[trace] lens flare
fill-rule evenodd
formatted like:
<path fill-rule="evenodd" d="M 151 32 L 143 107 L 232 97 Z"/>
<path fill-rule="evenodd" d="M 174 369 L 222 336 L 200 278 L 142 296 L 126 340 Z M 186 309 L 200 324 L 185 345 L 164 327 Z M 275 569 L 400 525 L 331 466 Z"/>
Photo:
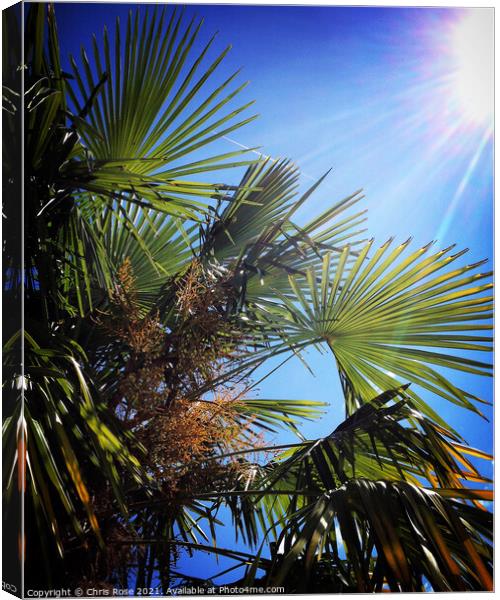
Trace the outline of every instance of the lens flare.
<path fill-rule="evenodd" d="M 491 119 L 493 112 L 493 41 L 494 37 L 493 24 L 493 19 L 491 11 L 478 9 L 468 13 L 455 23 L 450 35 L 451 49 L 455 68 L 451 76 L 451 86 L 456 96 L 457 103 L 463 112 L 464 118 L 476 124 L 483 124 Z"/>

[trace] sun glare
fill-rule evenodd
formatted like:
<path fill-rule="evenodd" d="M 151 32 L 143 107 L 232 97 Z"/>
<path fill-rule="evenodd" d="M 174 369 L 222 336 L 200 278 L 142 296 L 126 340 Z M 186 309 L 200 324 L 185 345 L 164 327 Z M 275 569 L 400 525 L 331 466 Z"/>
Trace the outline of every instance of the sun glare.
<path fill-rule="evenodd" d="M 466 15 L 456 22 L 451 33 L 451 51 L 453 56 L 454 68 L 451 84 L 458 104 L 466 119 L 476 124 L 483 124 L 491 119 L 493 112 L 493 20 L 491 11 L 478 9 Z"/>

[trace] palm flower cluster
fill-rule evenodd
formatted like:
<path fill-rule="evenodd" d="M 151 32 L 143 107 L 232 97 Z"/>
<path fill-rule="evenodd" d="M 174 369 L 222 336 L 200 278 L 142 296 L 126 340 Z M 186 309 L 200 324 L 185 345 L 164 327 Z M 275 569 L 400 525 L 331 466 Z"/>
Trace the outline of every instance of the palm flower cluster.
<path fill-rule="evenodd" d="M 217 453 L 234 452 L 258 445 L 258 436 L 249 434 L 249 418 L 241 418 L 243 403 L 239 402 L 243 387 L 234 385 L 224 377 L 224 368 L 238 357 L 238 333 L 226 316 L 226 306 L 231 300 L 231 286 L 229 281 L 212 278 L 210 282 L 204 281 L 205 273 L 198 261 L 194 260 L 185 274 L 174 282 L 176 315 L 175 328 L 165 327 L 156 311 L 145 315 L 137 303 L 136 284 L 130 260 L 126 258 L 117 271 L 116 285 L 110 292 L 110 311 L 97 322 L 108 333 L 115 344 L 124 344 L 126 359 L 113 400 L 115 412 L 123 427 L 131 432 L 145 450 L 143 461 L 154 480 L 161 483 L 162 492 L 172 503 L 175 492 L 189 496 L 193 490 L 214 489 L 217 480 L 229 473 L 235 461 L 218 462 L 204 459 L 217 457 Z M 207 387 L 211 394 L 202 393 Z"/>

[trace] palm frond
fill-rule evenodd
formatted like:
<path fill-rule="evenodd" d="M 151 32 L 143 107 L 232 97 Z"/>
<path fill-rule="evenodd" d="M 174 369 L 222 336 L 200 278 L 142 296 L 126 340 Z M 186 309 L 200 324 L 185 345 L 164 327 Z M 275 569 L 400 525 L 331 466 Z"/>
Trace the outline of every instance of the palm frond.
<path fill-rule="evenodd" d="M 365 479 L 354 479 L 320 498 L 303 510 L 299 517 L 285 527 L 277 544 L 289 549 L 275 556 L 268 583 L 279 586 L 288 581 L 290 591 L 305 590 L 310 579 L 324 563 L 340 570 L 344 580 L 344 591 L 370 592 L 391 591 L 424 591 L 428 581 L 434 591 L 492 590 L 491 514 L 472 507 L 464 509 L 460 493 L 455 494 L 458 500 L 445 499 L 435 492 L 407 482 L 372 481 Z M 347 558 L 343 565 L 342 554 Z"/>
<path fill-rule="evenodd" d="M 487 486 L 491 484 L 466 457 L 467 452 L 474 455 L 475 449 L 463 447 L 455 436 L 416 411 L 411 398 L 403 388 L 386 392 L 361 407 L 325 438 L 273 448 L 281 452 L 267 465 L 247 464 L 247 474 L 232 491 L 217 491 L 201 494 L 197 498 L 226 504 L 231 510 L 234 525 L 245 541 L 254 545 L 272 535 L 275 551 L 272 568 L 267 570 L 269 585 L 280 585 L 287 582 L 289 592 L 305 590 L 317 569 L 338 570 L 342 575 L 341 581 L 331 584 L 345 591 L 380 591 L 386 586 L 395 591 L 422 590 L 425 577 L 434 590 L 491 589 L 491 514 L 483 507 L 483 501 L 492 499 L 492 490 L 470 488 L 468 481 L 473 480 Z M 301 572 L 298 578 L 289 574 Z"/>
<path fill-rule="evenodd" d="M 374 242 L 366 244 L 352 265 L 347 266 L 350 249 L 345 246 L 333 276 L 329 275 L 330 254 L 325 255 L 319 284 L 315 270 L 309 269 L 307 275 L 307 295 L 302 292 L 298 276 L 290 276 L 290 284 L 295 292 L 294 302 L 280 294 L 284 308 L 272 307 L 277 317 L 271 316 L 270 322 L 285 333 L 286 344 L 299 347 L 314 343 L 326 343 L 336 359 L 344 388 L 348 414 L 382 390 L 395 388 L 406 382 L 414 383 L 438 396 L 461 406 L 481 413 L 472 401 L 480 399 L 456 386 L 440 370 L 445 369 L 480 375 L 491 376 L 491 363 L 462 357 L 457 351 L 491 352 L 491 338 L 487 333 L 491 325 L 491 272 L 476 272 L 483 262 L 451 268 L 452 263 L 463 255 L 464 251 L 451 254 L 452 246 L 426 257 L 430 244 L 402 258 L 402 254 L 408 246 L 408 241 L 390 251 L 390 240 L 368 257 Z M 443 424 L 439 416 L 413 389 L 410 393 L 421 411 Z"/>
<path fill-rule="evenodd" d="M 215 198 L 225 198 L 230 186 L 186 179 L 210 171 L 248 164 L 253 161 L 239 159 L 246 151 L 207 155 L 202 154 L 206 146 L 253 120 L 255 116 L 240 119 L 239 115 L 250 106 L 252 102 L 232 108 L 230 103 L 247 84 L 232 89 L 237 72 L 218 85 L 210 85 L 214 73 L 228 52 L 228 47 L 205 68 L 201 66 L 215 38 L 210 40 L 199 54 L 191 58 L 198 40 L 201 24 L 193 20 L 184 27 L 182 15 L 176 8 L 168 15 L 155 7 L 152 11 L 129 13 L 124 32 L 118 18 L 112 38 L 105 27 L 101 45 L 94 36 L 91 59 L 83 49 L 79 63 L 71 59 L 76 88 L 69 88 L 74 114 L 80 118 L 77 125 L 86 153 L 86 160 L 68 162 L 61 175 L 69 184 L 118 201 L 124 198 L 170 214 L 182 219 L 199 217 Z M 86 123 L 85 127 L 78 127 L 82 120 Z"/>
<path fill-rule="evenodd" d="M 349 239 L 354 247 L 361 241 L 357 238 L 364 230 L 355 230 L 364 220 L 364 211 L 340 218 L 338 217 L 362 199 L 360 191 L 334 204 L 302 227 L 295 224 L 294 217 L 297 212 L 310 198 L 328 173 L 321 177 L 303 195 L 297 196 L 299 172 L 290 160 L 277 161 L 268 159 L 256 163 L 248 168 L 236 191 L 222 209 L 202 232 L 201 255 L 213 257 L 221 263 L 233 265 L 235 272 L 235 284 L 241 292 L 241 305 L 265 301 L 276 288 L 287 294 L 292 293 L 288 280 L 288 275 L 305 274 L 307 268 L 319 263 L 323 252 L 330 251 L 333 255 L 331 269 L 336 266 L 335 256 Z M 357 254 L 353 249 L 353 257 Z"/>
<path fill-rule="evenodd" d="M 139 461 L 130 450 L 131 440 L 116 430 L 107 416 L 97 408 L 92 397 L 89 383 L 78 361 L 82 356 L 82 351 L 74 341 L 54 343 L 57 336 L 52 336 L 53 347 L 43 346 L 25 330 L 26 377 L 25 381 L 24 426 L 26 430 L 27 448 L 26 461 L 29 498 L 34 502 L 36 512 L 42 515 L 41 522 L 45 519 L 62 557 L 63 553 L 63 536 L 59 534 L 60 509 L 66 512 L 75 534 L 82 536 L 89 526 L 101 540 L 99 525 L 89 491 L 88 472 L 88 461 L 99 467 L 101 476 L 111 485 L 118 505 L 125 515 L 127 511 L 124 499 L 120 472 L 124 472 L 139 484 L 147 481 L 147 476 L 141 468 Z M 4 482 L 7 492 L 16 483 L 12 476 L 13 467 L 6 470 L 9 479 Z M 7 439 L 9 430 L 18 427 L 18 421 L 11 419 L 7 425 Z M 14 464 L 20 459 L 19 455 L 13 455 Z M 85 509 L 85 518 L 81 513 L 79 506 Z M 134 450 L 140 454 L 138 447 Z"/>

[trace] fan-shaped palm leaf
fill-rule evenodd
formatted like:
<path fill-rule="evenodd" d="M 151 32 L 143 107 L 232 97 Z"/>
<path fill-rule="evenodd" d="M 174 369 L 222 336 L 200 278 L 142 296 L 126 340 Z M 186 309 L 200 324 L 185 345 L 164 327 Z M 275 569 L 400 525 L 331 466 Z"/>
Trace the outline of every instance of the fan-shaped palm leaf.
<path fill-rule="evenodd" d="M 296 293 L 293 301 L 281 294 L 282 306 L 265 315 L 275 327 L 281 327 L 285 337 L 281 350 L 287 345 L 302 347 L 311 343 L 326 343 L 335 356 L 344 388 L 348 414 L 382 389 L 391 389 L 407 382 L 412 382 L 449 401 L 479 412 L 471 400 L 480 399 L 453 384 L 440 370 L 444 368 L 480 375 L 491 375 L 491 364 L 463 357 L 457 354 L 459 350 L 491 352 L 491 337 L 485 335 L 491 328 L 491 296 L 487 295 L 492 286 L 491 282 L 479 283 L 491 277 L 491 272 L 476 272 L 485 261 L 454 268 L 450 266 L 465 253 L 450 254 L 453 246 L 427 256 L 431 244 L 401 258 L 410 241 L 401 244 L 389 252 L 390 240 L 367 258 L 374 242 L 367 243 L 353 264 L 348 267 L 349 247 L 345 247 L 333 276 L 329 276 L 331 255 L 325 254 L 320 284 L 314 269 L 307 272 L 307 295 L 302 290 L 298 275 L 290 277 L 290 283 Z M 439 415 L 412 390 L 412 396 L 421 410 L 439 422 Z"/>
<path fill-rule="evenodd" d="M 491 588 L 491 516 L 481 503 L 492 498 L 492 490 L 466 488 L 468 481 L 491 484 L 466 458 L 466 454 L 477 454 L 474 449 L 462 446 L 454 436 L 416 411 L 404 389 L 385 393 L 360 408 L 325 438 L 293 444 L 268 465 L 254 465 L 250 478 L 232 492 L 207 493 L 201 497 L 225 501 L 231 509 L 235 523 L 248 542 L 254 543 L 272 533 L 280 550 L 274 557 L 274 566 L 268 573 L 270 583 L 278 585 L 288 580 L 291 591 L 303 591 L 314 570 L 328 563 L 341 579 L 327 584 L 348 591 L 375 591 L 387 584 L 393 590 L 422 590 L 424 576 L 435 590 Z M 289 576 L 291 568 L 301 577 Z"/>
<path fill-rule="evenodd" d="M 94 36 L 91 59 L 83 49 L 80 66 L 72 59 L 73 73 L 78 89 L 68 88 L 86 155 L 85 160 L 68 162 L 61 175 L 68 183 L 100 195 L 119 200 L 124 196 L 145 206 L 156 208 L 181 218 L 194 218 L 210 204 L 212 198 L 225 198 L 227 186 L 185 179 L 206 172 L 251 162 L 234 160 L 246 150 L 194 158 L 197 151 L 232 131 L 253 120 L 255 116 L 238 121 L 237 116 L 253 102 L 228 110 L 229 103 L 247 84 L 241 85 L 229 92 L 238 73 L 231 75 L 222 84 L 209 88 L 213 74 L 230 49 L 224 50 L 203 72 L 201 65 L 215 38 L 212 38 L 192 61 L 190 57 L 196 45 L 201 25 L 193 20 L 184 28 L 182 16 L 175 8 L 168 17 L 164 8 L 159 11 L 155 8 L 151 14 L 129 13 L 124 34 L 118 19 L 112 40 L 105 27 L 101 46 Z"/>
<path fill-rule="evenodd" d="M 332 270 L 336 263 L 336 253 L 349 239 L 353 247 L 361 242 L 355 238 L 364 231 L 354 229 L 364 221 L 364 211 L 340 218 L 339 216 L 362 199 L 360 191 L 329 207 L 301 228 L 294 223 L 294 215 L 312 195 L 326 175 L 321 178 L 302 195 L 297 195 L 299 171 L 288 159 L 279 161 L 268 159 L 254 164 L 248 168 L 230 202 L 222 203 L 223 209 L 202 233 L 201 255 L 212 256 L 224 264 L 232 264 L 235 269 L 235 284 L 241 289 L 241 304 L 262 301 L 273 293 L 274 287 L 291 294 L 287 275 L 305 273 L 308 267 L 321 261 L 320 256 L 326 251 L 332 251 Z"/>
<path fill-rule="evenodd" d="M 286 582 L 292 567 L 295 573 L 295 591 L 306 590 L 308 581 L 322 561 L 343 572 L 346 591 L 370 592 L 377 591 L 424 591 L 426 579 L 435 591 L 492 590 L 491 514 L 463 505 L 459 490 L 455 495 L 458 500 L 445 499 L 435 491 L 427 490 L 407 482 L 372 481 L 365 479 L 354 479 L 322 497 L 301 511 L 293 523 L 286 526 L 278 542 L 286 547 L 286 538 L 291 536 L 290 549 L 276 556 L 269 580 L 270 584 L 281 585 Z M 339 560 L 342 555 L 347 557 L 347 565 Z"/>

